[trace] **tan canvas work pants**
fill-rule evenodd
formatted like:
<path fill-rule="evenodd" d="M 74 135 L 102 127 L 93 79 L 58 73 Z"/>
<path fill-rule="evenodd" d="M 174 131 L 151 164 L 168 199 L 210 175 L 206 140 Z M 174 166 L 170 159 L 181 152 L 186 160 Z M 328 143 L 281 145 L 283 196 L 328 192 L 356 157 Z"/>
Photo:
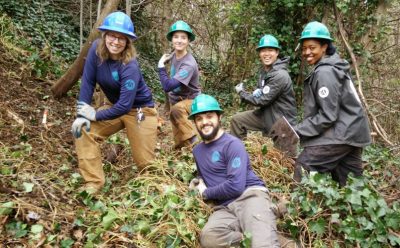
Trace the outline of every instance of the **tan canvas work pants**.
<path fill-rule="evenodd" d="M 104 141 L 108 137 L 126 127 L 126 132 L 130 145 L 134 163 L 138 166 L 139 170 L 143 169 L 147 165 L 154 159 L 157 135 L 157 118 L 158 116 L 156 108 L 142 108 L 145 119 L 138 124 L 137 117 L 137 109 L 133 109 L 127 114 L 115 119 L 103 121 L 95 121 L 91 123 L 91 127 L 89 133 L 82 127 L 82 136 L 75 140 L 76 149 L 79 162 L 79 167 L 81 174 L 88 186 L 99 189 L 105 184 L 105 178 L 103 169 L 99 142 Z"/>
<path fill-rule="evenodd" d="M 178 102 L 171 106 L 170 117 L 174 139 L 174 148 L 179 148 L 191 145 L 190 144 L 190 139 L 196 135 L 195 128 L 192 123 L 188 118 L 191 112 L 192 99 L 187 99 Z"/>

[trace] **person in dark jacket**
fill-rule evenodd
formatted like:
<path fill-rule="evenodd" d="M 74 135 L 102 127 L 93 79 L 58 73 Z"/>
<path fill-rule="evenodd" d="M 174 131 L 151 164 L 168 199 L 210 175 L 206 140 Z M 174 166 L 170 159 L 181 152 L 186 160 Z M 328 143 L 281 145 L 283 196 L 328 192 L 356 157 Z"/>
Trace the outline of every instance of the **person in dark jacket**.
<path fill-rule="evenodd" d="M 294 125 L 296 121 L 296 101 L 291 79 L 287 70 L 289 62 L 289 58 L 278 58 L 280 47 L 277 39 L 271 35 L 265 35 L 260 40 L 257 48 L 262 66 L 259 77 L 257 88 L 252 93 L 246 92 L 243 88 L 243 83 L 238 84 L 235 88 L 237 93 L 240 95 L 241 100 L 248 104 L 258 107 L 256 110 L 250 110 L 235 114 L 231 120 L 231 134 L 241 139 L 245 138 L 248 130 L 257 131 L 262 131 L 264 135 L 268 134 L 272 126 L 277 120 L 283 116 L 288 120 L 291 125 Z"/>
<path fill-rule="evenodd" d="M 315 21 L 307 24 L 303 31 L 300 39 L 303 59 L 313 67 L 304 82 L 304 116 L 303 121 L 293 127 L 300 137 L 301 145 L 305 148 L 296 160 L 294 179 L 300 182 L 302 174 L 302 168 L 308 171 L 326 172 L 331 174 L 333 179 L 337 181 L 342 186 L 346 184 L 348 174 L 352 173 L 356 176 L 361 176 L 363 171 L 361 156 L 363 147 L 371 143 L 370 131 L 367 118 L 351 78 L 349 63 L 338 56 L 328 29 L 324 24 Z"/>
<path fill-rule="evenodd" d="M 125 128 L 131 149 L 133 160 L 140 171 L 154 159 L 157 135 L 157 112 L 155 108 L 151 90 L 144 81 L 136 56 L 136 51 L 133 45 L 133 41 L 136 37 L 133 24 L 129 16 L 121 12 L 115 12 L 108 15 L 98 29 L 103 32 L 101 38 L 93 42 L 86 59 L 82 79 L 77 110 L 77 117 L 72 126 L 72 132 L 75 138 L 76 151 L 78 156 L 80 172 L 86 183 L 83 189 L 90 193 L 94 193 L 101 189 L 105 182 L 105 178 L 101 159 L 100 142 L 105 140 L 111 135 Z M 99 85 L 107 98 L 107 104 L 96 110 L 91 104 L 96 84 Z"/>

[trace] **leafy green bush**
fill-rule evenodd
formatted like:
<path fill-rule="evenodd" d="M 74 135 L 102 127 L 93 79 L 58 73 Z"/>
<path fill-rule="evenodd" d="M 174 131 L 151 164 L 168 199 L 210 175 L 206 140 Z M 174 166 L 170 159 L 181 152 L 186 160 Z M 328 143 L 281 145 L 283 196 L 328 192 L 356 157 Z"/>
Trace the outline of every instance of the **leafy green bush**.
<path fill-rule="evenodd" d="M 11 0 L 3 2 L 0 6 L 0 12 L 5 12 L 10 16 L 17 27 L 25 33 L 32 47 L 44 48 L 46 46 L 51 46 L 52 53 L 68 60 L 74 59 L 79 51 L 79 27 L 74 24 L 72 16 L 68 15 L 66 11 L 60 11 L 57 9 L 47 1 L 32 0 L 26 1 Z"/>
<path fill-rule="evenodd" d="M 301 186 L 295 189 L 291 195 L 291 202 L 288 209 L 289 215 L 285 220 L 283 225 L 285 229 L 290 230 L 294 236 L 300 236 L 304 238 L 303 243 L 307 243 L 312 247 L 336 247 L 343 246 L 338 242 L 343 242 L 346 247 L 387 247 L 400 245 L 400 237 L 395 232 L 400 230 L 400 205 L 397 201 L 390 209 L 380 194 L 370 186 L 367 179 L 350 177 L 346 186 L 341 188 L 326 174 L 312 173 L 308 178 L 304 177 Z"/>

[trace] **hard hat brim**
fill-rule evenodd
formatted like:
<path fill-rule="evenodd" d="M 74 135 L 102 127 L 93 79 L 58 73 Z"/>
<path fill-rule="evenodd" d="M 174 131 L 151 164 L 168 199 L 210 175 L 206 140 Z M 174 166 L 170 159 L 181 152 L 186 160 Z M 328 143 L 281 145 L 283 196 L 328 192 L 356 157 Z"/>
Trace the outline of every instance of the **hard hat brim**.
<path fill-rule="evenodd" d="M 216 112 L 223 113 L 223 110 L 219 108 L 218 109 L 216 108 L 214 109 L 205 110 L 201 111 L 197 111 L 192 113 L 188 116 L 188 119 L 193 120 L 194 120 L 194 116 L 198 114 L 209 112 Z"/>
<path fill-rule="evenodd" d="M 167 37 L 168 42 L 169 41 L 172 41 L 172 37 L 174 32 L 178 32 L 179 31 L 184 32 L 188 34 L 188 37 L 190 41 L 191 42 L 195 40 L 195 35 L 191 33 L 184 30 L 176 30 L 169 32 L 166 37 Z"/>
<path fill-rule="evenodd" d="M 136 40 L 137 38 L 137 36 L 132 32 L 127 32 L 127 31 L 120 28 L 115 27 L 111 27 L 103 25 L 97 28 L 99 29 L 99 30 L 104 32 L 108 31 L 112 31 L 116 32 L 121 33 L 128 36 L 128 38 L 133 39 L 131 40 Z"/>

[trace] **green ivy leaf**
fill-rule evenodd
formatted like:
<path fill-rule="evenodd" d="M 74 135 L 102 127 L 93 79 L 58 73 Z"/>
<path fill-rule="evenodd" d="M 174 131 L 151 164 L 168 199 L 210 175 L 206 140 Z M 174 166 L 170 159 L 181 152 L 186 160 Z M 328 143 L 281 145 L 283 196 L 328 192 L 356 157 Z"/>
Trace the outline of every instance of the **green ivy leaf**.
<path fill-rule="evenodd" d="M 360 193 L 357 191 L 349 191 L 351 192 L 346 192 L 346 201 L 347 201 L 352 204 L 361 205 L 362 203 Z"/>
<path fill-rule="evenodd" d="M 134 227 L 135 231 L 143 234 L 146 234 L 150 232 L 150 225 L 147 221 L 143 220 L 141 220 L 137 222 Z"/>
<path fill-rule="evenodd" d="M 109 209 L 109 210 L 105 216 L 103 216 L 101 225 L 106 229 L 109 229 L 114 221 L 117 219 L 118 219 L 118 214 L 113 209 Z"/>
<path fill-rule="evenodd" d="M 263 144 L 261 150 L 262 154 L 265 155 L 268 153 L 268 148 L 266 144 Z"/>
<path fill-rule="evenodd" d="M 6 202 L 1 205 L 0 208 L 0 216 L 3 215 L 7 215 L 11 213 L 13 209 L 14 204 L 11 200 L 10 202 Z"/>
<path fill-rule="evenodd" d="M 35 184 L 31 183 L 24 182 L 23 185 L 25 192 L 30 193 L 28 192 L 32 192 L 34 185 Z"/>
<path fill-rule="evenodd" d="M 311 221 L 309 222 L 310 230 L 318 235 L 322 235 L 325 231 L 326 221 L 324 219 L 320 218 L 319 219 L 315 221 Z"/>
<path fill-rule="evenodd" d="M 36 225 L 32 225 L 31 228 L 31 233 L 36 234 L 41 233 L 43 230 L 43 226 L 39 224 L 34 224 Z"/>
<path fill-rule="evenodd" d="M 71 239 L 67 239 L 63 240 L 60 242 L 61 248 L 70 248 L 74 243 L 75 242 Z"/>

